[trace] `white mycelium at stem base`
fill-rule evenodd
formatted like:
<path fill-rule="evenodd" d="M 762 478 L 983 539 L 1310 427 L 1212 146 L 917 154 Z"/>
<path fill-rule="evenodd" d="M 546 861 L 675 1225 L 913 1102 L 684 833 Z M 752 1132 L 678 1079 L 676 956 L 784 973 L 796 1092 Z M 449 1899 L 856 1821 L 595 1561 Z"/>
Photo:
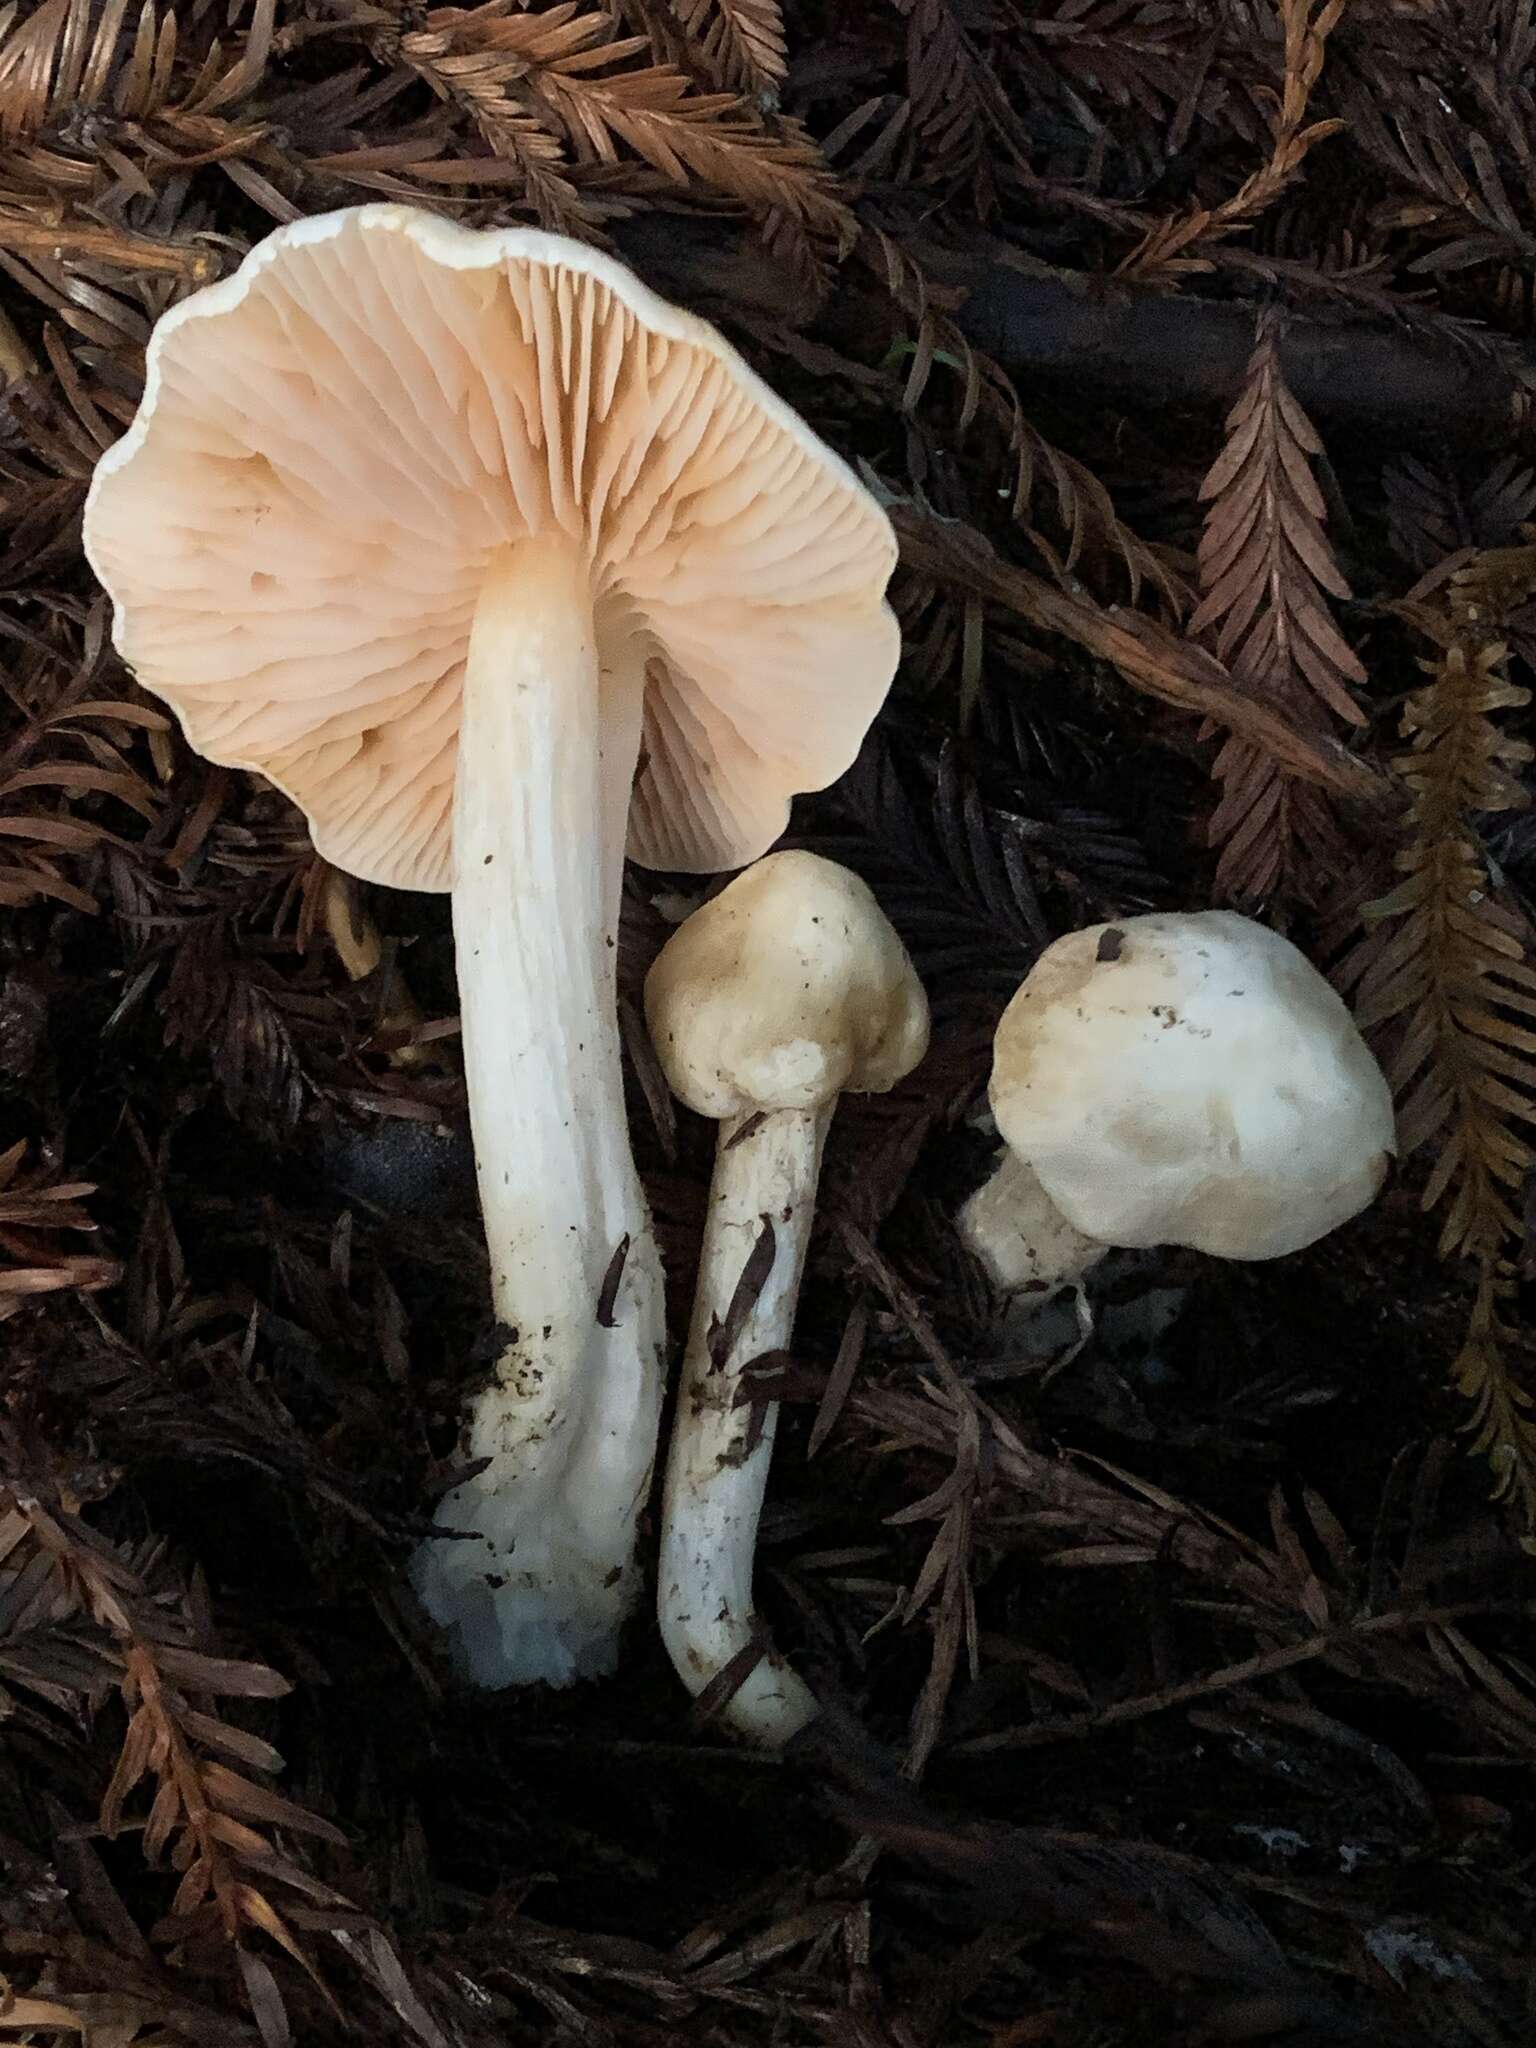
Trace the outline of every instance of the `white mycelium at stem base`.
<path fill-rule="evenodd" d="M 660 300 L 609 256 L 529 229 L 476 233 L 409 207 L 380 204 L 299 221 L 267 237 L 230 277 L 174 307 L 155 325 L 135 424 L 98 465 L 85 512 L 86 551 L 114 602 L 114 641 L 142 683 L 171 703 L 191 744 L 211 761 L 263 774 L 306 812 L 316 849 L 346 874 L 390 887 L 452 892 L 471 1109 L 497 1317 L 516 1333 L 471 1408 L 462 1451 L 494 1463 L 441 1504 L 440 1522 L 475 1539 L 434 1541 L 415 1559 L 415 1579 L 469 1676 L 492 1686 L 610 1669 L 630 1591 L 636 1515 L 655 1448 L 660 1301 L 655 1254 L 625 1135 L 614 1013 L 614 932 L 624 855 L 658 869 L 713 872 L 750 862 L 782 832 L 793 793 L 822 787 L 848 767 L 891 682 L 900 636 L 884 595 L 896 556 L 889 520 L 856 478 L 705 324 Z"/>
<path fill-rule="evenodd" d="M 762 1652 L 719 1711 L 725 1726 L 767 1746 L 781 1746 L 815 1715 L 815 1697 L 757 1629 L 752 1604 L 753 1560 L 776 1422 L 777 1404 L 753 1400 L 747 1367 L 790 1344 L 825 1135 L 842 1091 L 887 1091 L 916 1065 L 927 1045 L 928 1005 L 904 949 L 866 886 L 846 870 L 808 853 L 785 852 L 764 858 L 686 920 L 655 961 L 646 985 L 646 1019 L 669 1084 L 690 1107 L 721 1122 L 697 1287 L 665 1482 L 657 1609 L 669 1653 L 686 1686 L 697 1696 L 734 1664 Z"/>
<path fill-rule="evenodd" d="M 1005 1012 L 996 1032 L 989 1100 L 1008 1154 L 962 1212 L 959 1227 L 1000 1285 L 1055 1287 L 1078 1277 L 1104 1248 L 1182 1245 L 1230 1259 L 1267 1260 L 1307 1247 L 1366 1207 L 1379 1191 L 1396 1143 L 1390 1088 L 1337 993 L 1289 940 L 1231 911 L 1146 914 L 1069 933 L 1045 949 Z"/>
<path fill-rule="evenodd" d="M 466 1076 L 496 1320 L 508 1334 L 492 1386 L 476 1396 L 465 1428 L 464 1454 L 491 1464 L 439 1504 L 438 1525 L 479 1539 L 428 1541 L 412 1561 L 412 1578 L 427 1610 L 449 1631 L 466 1674 L 483 1683 L 560 1682 L 609 1670 L 631 1594 L 633 1529 L 650 1477 L 662 1389 L 663 1299 L 659 1258 L 627 1138 L 616 1008 L 616 919 L 629 788 L 638 751 L 642 674 L 633 661 L 600 662 L 588 571 L 566 542 L 525 541 L 494 564 L 476 610 L 465 670 L 453 834 L 453 909 Z M 604 1280 L 622 1256 L 616 1292 L 604 1302 Z"/>

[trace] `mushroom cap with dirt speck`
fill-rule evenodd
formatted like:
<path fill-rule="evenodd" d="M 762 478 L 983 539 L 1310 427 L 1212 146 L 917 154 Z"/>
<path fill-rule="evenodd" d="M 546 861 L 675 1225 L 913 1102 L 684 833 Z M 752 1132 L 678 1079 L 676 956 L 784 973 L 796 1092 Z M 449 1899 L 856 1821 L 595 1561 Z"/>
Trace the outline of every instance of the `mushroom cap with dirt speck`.
<path fill-rule="evenodd" d="M 193 746 L 212 761 L 263 773 L 308 813 L 316 846 L 338 866 L 367 880 L 416 889 L 448 889 L 461 682 L 472 620 L 490 562 L 521 539 L 565 533 L 589 569 L 600 648 L 642 636 L 647 670 L 641 757 L 629 818 L 629 852 L 651 867 L 712 872 L 754 859 L 782 831 L 794 792 L 823 787 L 848 767 L 894 673 L 900 637 L 884 594 L 897 554 L 890 524 L 872 495 L 706 323 L 661 301 L 612 257 L 537 230 L 471 231 L 410 206 L 370 205 L 303 220 L 270 234 L 228 279 L 193 295 L 158 321 L 150 345 L 146 391 L 132 428 L 98 465 L 84 519 L 87 554 L 115 604 L 115 643 L 142 683 L 171 704 Z"/>
<path fill-rule="evenodd" d="M 842 1091 L 885 1093 L 915 1067 L 927 1049 L 929 1022 L 927 999 L 904 947 L 864 881 L 838 865 L 805 851 L 782 851 L 755 863 L 688 918 L 663 947 L 646 978 L 645 1007 L 650 1034 L 670 1087 L 692 1110 L 719 1121 L 751 1111 L 815 1111 L 830 1105 Z"/>
<path fill-rule="evenodd" d="M 1105 1244 L 1129 1247 L 1175 1244 L 1242 1261 L 1279 1257 L 1310 1244 L 1366 1207 L 1378 1193 L 1396 1146 L 1389 1086 L 1338 995 L 1289 940 L 1234 912 L 1138 916 L 1070 933 L 1046 948 L 1005 1012 L 996 1035 L 990 1097 L 999 1130 L 1073 1227 Z"/>

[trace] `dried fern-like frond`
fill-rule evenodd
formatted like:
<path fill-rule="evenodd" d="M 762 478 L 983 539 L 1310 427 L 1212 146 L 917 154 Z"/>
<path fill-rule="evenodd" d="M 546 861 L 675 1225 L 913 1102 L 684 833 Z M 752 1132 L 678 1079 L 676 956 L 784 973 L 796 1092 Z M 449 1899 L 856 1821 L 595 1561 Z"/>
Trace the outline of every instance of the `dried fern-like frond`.
<path fill-rule="evenodd" d="M 34 11 L 0 6 L 0 253 L 31 262 L 163 276 L 178 291 L 212 279 L 229 258 L 182 219 L 188 177 L 213 164 L 270 218 L 287 222 L 367 190 L 460 212 L 489 196 L 523 207 L 547 228 L 596 241 L 605 222 L 668 183 L 746 206 L 818 284 L 827 248 L 847 245 L 854 230 L 836 182 L 807 133 L 771 109 L 784 58 L 777 0 L 646 0 L 644 34 L 624 35 L 614 7 L 567 0 L 534 11 L 513 0 L 399 12 L 360 2 L 330 26 L 280 16 L 278 0 L 254 0 L 249 8 L 173 7 L 160 0 L 51 0 Z M 383 70 L 371 79 L 364 66 L 293 81 L 274 59 L 327 34 L 349 39 Z M 376 140 L 379 110 L 420 82 L 430 86 L 439 107 L 391 123 L 387 141 Z M 166 233 L 142 232 L 131 216 L 174 194 Z"/>
<path fill-rule="evenodd" d="M 364 1002 L 351 1001 L 327 977 L 324 951 L 310 943 L 323 909 L 323 874 L 315 860 L 301 815 L 270 791 L 247 792 L 242 807 L 230 816 L 229 780 L 213 769 L 201 779 L 200 794 L 187 803 L 181 834 L 157 864 L 116 860 L 111 869 L 116 914 L 129 937 L 127 987 L 108 1028 L 117 1033 L 140 1011 L 155 1007 L 157 1042 L 207 1066 L 233 1116 L 268 1135 L 288 1136 L 309 1104 L 362 1078 L 345 1065 L 349 1045 L 365 1033 Z"/>
<path fill-rule="evenodd" d="M 1294 182 L 1311 148 L 1343 127 L 1339 119 L 1308 120 L 1310 103 L 1323 71 L 1327 40 L 1344 13 L 1344 0 L 1278 0 L 1284 43 L 1282 87 L 1273 117 L 1269 158 L 1228 199 L 1213 207 L 1200 207 L 1154 226 L 1120 266 L 1120 275 L 1142 279 L 1171 279 L 1209 270 L 1213 266 L 1201 248 L 1249 227 Z"/>
<path fill-rule="evenodd" d="M 270 1895 L 276 1893 L 334 1910 L 345 1902 L 280 1851 L 268 1830 L 280 1829 L 344 1843 L 337 1828 L 262 1783 L 282 1767 L 269 1744 L 219 1717 L 213 1703 L 222 1698 L 271 1699 L 289 1692 L 288 1681 L 266 1666 L 206 1655 L 174 1607 L 154 1598 L 141 1567 L 88 1527 L 67 1495 L 45 1500 L 23 1487 L 0 1483 L 0 1650 L 7 1675 L 58 1705 L 73 1692 L 93 1691 L 109 1673 L 130 1716 L 123 1746 L 103 1800 L 100 1825 L 110 1839 L 124 1826 L 129 1798 L 148 1780 L 155 1790 L 140 1836 L 146 1861 L 167 1864 L 180 1875 L 172 1906 L 155 1935 L 166 1945 L 199 1948 L 211 1941 L 239 1945 L 261 1932 L 309 1969 L 303 1945 Z"/>
<path fill-rule="evenodd" d="M 75 1250 L 57 1242 L 59 1233 L 93 1234 L 97 1227 L 82 1203 L 96 1191 L 94 1183 L 63 1180 L 47 1167 L 24 1171 L 27 1145 L 22 1139 L 0 1155 L 0 1322 L 8 1318 L 37 1296 L 66 1290 L 93 1291 L 116 1284 L 121 1275 L 121 1265 L 111 1258 Z"/>
<path fill-rule="evenodd" d="M 234 1115 L 286 1134 L 296 1126 L 312 1090 L 305 1054 L 307 1037 L 341 1036 L 341 1015 L 334 999 L 320 986 L 298 987 L 271 962 L 244 951 L 227 920 L 216 915 L 183 925 L 167 955 L 169 963 L 160 1001 L 166 1044 L 207 1052 L 227 1104 Z"/>
<path fill-rule="evenodd" d="M 548 224 L 591 235 L 597 217 L 561 164 L 601 167 L 637 160 L 675 186 L 696 185 L 744 206 L 780 234 L 805 242 L 816 235 L 841 248 L 853 238 L 852 218 L 818 149 L 795 123 L 774 119 L 736 92 L 704 93 L 675 65 L 650 61 L 655 54 L 647 36 L 617 36 L 612 14 L 567 0 L 540 13 L 527 13 L 507 0 L 492 0 L 477 9 L 437 8 L 400 41 L 401 58 L 439 94 L 467 108 L 492 150 L 523 173 L 526 199 Z"/>
<path fill-rule="evenodd" d="M 1340 64 L 1337 96 L 1356 149 L 1408 197 L 1407 205 L 1381 206 L 1382 214 L 1409 221 L 1433 245 L 1413 259 L 1409 268 L 1421 275 L 1445 276 L 1485 265 L 1496 271 L 1506 265 L 1527 276 L 1536 257 L 1536 233 L 1532 233 L 1525 140 L 1512 109 L 1501 110 L 1499 94 L 1478 94 L 1469 106 L 1460 104 L 1459 80 L 1443 71 L 1437 90 L 1424 91 L 1405 48 L 1406 66 L 1400 72 L 1388 39 L 1377 39 L 1370 63 Z M 1519 9 L 1497 9 L 1517 37 L 1528 32 L 1516 20 Z M 1520 77 L 1529 60 L 1516 48 L 1508 78 Z M 1498 63 L 1491 50 L 1479 53 L 1479 65 Z"/>
<path fill-rule="evenodd" d="M 1370 803 L 1381 799 L 1380 777 L 1368 763 L 1346 753 L 1331 737 L 1298 726 L 1285 710 L 1271 707 L 1236 689 L 1226 669 L 1212 654 L 1145 613 L 1122 606 L 1101 606 L 1078 590 L 1064 589 L 999 558 L 973 528 L 923 517 L 904 507 L 892 513 L 905 565 L 923 580 L 969 593 L 1014 612 L 1039 629 L 1064 636 L 1115 668 L 1127 682 L 1162 702 L 1250 739 L 1299 777 Z"/>
<path fill-rule="evenodd" d="M 1081 129 L 1088 148 L 1132 153 L 1135 171 L 1148 183 L 1188 138 L 1200 86 L 1218 40 L 1209 23 L 1152 0 L 1115 0 L 1112 6 L 1081 7 L 1076 0 L 1057 0 L 1056 6 L 1037 5 L 1018 12 L 996 51 L 1009 95 L 1025 108 L 1049 108 Z M 1126 124 L 1124 133 L 1107 132 L 1102 110 L 1136 108 L 1148 117 L 1146 124 Z"/>
<path fill-rule="evenodd" d="M 459 168 L 488 182 L 498 163 L 513 170 L 521 179 L 523 200 L 547 230 L 588 237 L 597 231 L 602 213 L 572 184 L 565 142 L 545 109 L 529 100 L 529 80 L 545 80 L 563 65 L 610 60 L 645 46 L 643 37 L 604 46 L 607 23 L 566 3 L 544 14 L 506 17 L 504 8 L 438 9 L 400 41 L 401 59 L 442 97 L 465 108 L 494 157 L 492 165 L 454 160 Z M 436 162 L 413 167 L 416 177 L 439 177 L 445 166 Z"/>
<path fill-rule="evenodd" d="M 671 64 L 691 77 L 704 90 L 739 94 L 752 100 L 766 112 L 777 111 L 779 90 L 787 74 L 787 42 L 781 0 L 617 0 L 617 14 L 649 42 L 654 61 Z"/>
<path fill-rule="evenodd" d="M 992 359 L 973 349 L 954 323 L 935 304 L 929 282 L 920 265 L 887 234 L 869 228 L 860 247 L 865 259 L 916 329 L 902 402 L 908 412 L 920 405 L 941 356 L 955 366 L 963 379 L 956 430 L 964 434 L 979 418 L 1004 437 L 1003 447 L 1011 458 L 1012 509 L 1060 582 L 1071 582 L 1084 558 L 1097 554 L 1117 556 L 1125 571 L 1133 604 L 1147 583 L 1175 610 L 1181 609 L 1186 595 L 1167 563 L 1120 520 L 1107 491 L 1091 470 L 1048 440 L 1027 418 L 1010 377 Z M 1065 545 L 1058 550 L 1035 523 L 1037 489 L 1047 480 Z"/>
<path fill-rule="evenodd" d="M 1364 719 L 1348 687 L 1364 681 L 1364 670 L 1330 618 L 1326 599 L 1350 596 L 1324 535 L 1325 505 L 1310 464 L 1322 445 L 1285 381 L 1280 364 L 1278 322 L 1266 315 L 1237 402 L 1228 417 L 1226 444 L 1200 488 L 1208 507 L 1198 558 L 1204 598 L 1190 625 L 1190 633 L 1210 632 L 1236 683 L 1264 703 L 1290 711 L 1296 723 L 1326 732 L 1331 718 L 1358 726 Z M 1227 900 L 1312 899 L 1343 867 L 1346 849 L 1325 791 L 1296 781 L 1272 755 L 1235 734 L 1223 744 L 1214 766 L 1223 792 L 1209 827 L 1211 843 L 1220 847 L 1217 889 Z"/>
<path fill-rule="evenodd" d="M 0 749 L 0 906 L 19 906 L 45 897 L 89 914 L 97 908 L 95 898 L 67 872 L 68 860 L 114 846 L 124 849 L 130 844 L 94 815 L 103 799 L 111 799 L 141 821 L 152 822 L 159 813 L 161 794 L 129 759 L 129 747 L 136 733 L 165 733 L 170 722 L 161 714 L 125 700 L 91 694 L 105 654 L 106 624 L 104 603 L 96 605 L 85 620 L 77 669 L 60 685 L 58 651 L 46 643 L 27 638 L 6 686 L 13 704 L 25 708 L 17 728 Z"/>
<path fill-rule="evenodd" d="M 1449 1129 L 1428 1193 L 1430 1204 L 1451 1195 L 1441 1250 L 1478 1257 L 1492 1252 L 1517 1228 L 1511 1198 L 1529 1158 L 1523 1141 L 1508 1134 L 1507 1118 L 1526 1119 L 1531 1102 L 1521 1091 L 1536 1082 L 1536 1035 L 1510 1018 L 1536 1018 L 1536 972 L 1525 961 L 1521 934 L 1510 913 L 1496 902 L 1473 822 L 1474 816 L 1516 807 L 1526 802 L 1515 771 L 1531 758 L 1531 748 L 1495 726 L 1494 713 L 1527 707 L 1531 692 L 1508 681 L 1503 641 L 1467 634 L 1449 643 L 1405 708 L 1404 725 L 1414 748 L 1399 764 L 1411 792 L 1408 845 L 1398 859 L 1407 879 L 1369 912 L 1373 924 L 1402 919 L 1360 985 L 1361 1021 L 1368 1026 L 1412 1013 L 1413 1023 L 1392 1071 L 1401 1098 L 1400 1141 L 1405 1155 Z"/>
<path fill-rule="evenodd" d="M 1421 577 L 1463 549 L 1501 549 L 1515 545 L 1523 525 L 1536 513 L 1536 472 L 1514 455 L 1502 457 L 1472 485 L 1411 455 L 1404 455 L 1384 467 L 1382 481 L 1386 499 L 1389 541 L 1397 556 Z"/>
<path fill-rule="evenodd" d="M 1501 623 L 1536 590 L 1536 547 L 1483 553 L 1450 581 L 1443 612 L 1418 616 L 1440 643 L 1438 658 L 1422 664 L 1428 680 L 1407 700 L 1403 722 L 1412 749 L 1399 764 L 1410 793 L 1407 842 L 1397 860 L 1405 879 L 1365 913 L 1373 932 L 1359 989 L 1358 1016 L 1364 1029 L 1392 1023 L 1400 1034 L 1389 1074 L 1399 1101 L 1399 1144 L 1404 1156 L 1433 1143 L 1437 1155 L 1423 1196 L 1426 1209 L 1444 1205 L 1440 1252 L 1470 1262 L 1477 1282 L 1474 1309 L 1455 1370 L 1458 1386 L 1471 1402 L 1474 1443 L 1495 1468 L 1499 1494 L 1513 1496 L 1536 1530 L 1536 1412 L 1519 1376 L 1518 1343 L 1500 1311 L 1515 1285 L 1512 1252 L 1522 1233 L 1517 1196 L 1536 1159 L 1536 976 L 1529 928 L 1497 895 L 1477 830 L 1477 817 L 1523 806 L 1528 801 L 1518 775 L 1532 758 L 1532 747 L 1501 729 L 1499 714 L 1526 710 L 1532 693 L 1510 681 Z"/>
<path fill-rule="evenodd" d="M 0 192 L 95 201 L 115 189 L 148 194 L 189 167 L 247 156 L 262 144 L 266 125 L 242 108 L 262 83 L 272 50 L 277 0 L 253 0 L 238 56 L 228 57 L 216 37 L 217 10 L 177 10 L 162 0 L 107 0 L 46 0 L 42 7 L 0 11 Z M 115 229 L 64 220 L 48 242 L 49 223 L 17 215 L 5 219 L 3 244 L 14 252 L 74 249 L 82 258 L 127 265 L 133 254 L 132 238 Z M 183 271 L 191 284 L 218 274 L 210 252 L 144 241 L 136 251 L 141 265 Z"/>
<path fill-rule="evenodd" d="M 781 0 L 672 0 L 673 9 L 706 67 L 727 90 L 759 95 L 766 100 L 775 96 L 787 73 L 787 52 Z"/>
<path fill-rule="evenodd" d="M 1480 1264 L 1473 1306 L 1463 1342 L 1453 1366 L 1453 1381 L 1472 1409 L 1466 1427 L 1474 1452 L 1486 1459 L 1495 1477 L 1494 1498 L 1509 1498 L 1517 1505 L 1526 1526 L 1526 1548 L 1536 1546 L 1536 1394 L 1518 1376 L 1523 1338 L 1504 1314 L 1516 1287 L 1514 1272 L 1496 1257 Z M 1529 1371 L 1529 1345 L 1522 1355 Z"/>
<path fill-rule="evenodd" d="M 985 11 L 959 7 L 954 0 L 892 0 L 907 20 L 906 76 L 912 177 L 925 184 L 966 188 L 982 218 L 989 214 L 995 197 L 998 159 L 1022 170 L 1028 166 L 1027 138 L 999 74 Z"/>

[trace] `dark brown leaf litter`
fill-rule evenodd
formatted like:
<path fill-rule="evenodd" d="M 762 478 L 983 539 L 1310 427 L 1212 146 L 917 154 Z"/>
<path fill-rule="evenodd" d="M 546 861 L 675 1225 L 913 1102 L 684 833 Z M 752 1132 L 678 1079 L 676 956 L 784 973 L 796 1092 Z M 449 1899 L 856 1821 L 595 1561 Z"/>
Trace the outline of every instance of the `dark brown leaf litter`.
<path fill-rule="evenodd" d="M 624 0 L 430 9 L 383 0 L 46 0 L 0 10 L 0 1938 L 0 2035 L 40 2041 L 891 2048 L 1082 2048 L 1201 2041 L 1515 2043 L 1536 2013 L 1530 1507 L 1531 913 L 1536 867 L 1521 736 L 1536 623 L 1530 428 L 1536 40 L 1516 0 L 896 1 Z M 911 946 L 935 1001 L 934 1051 L 902 1089 L 840 1109 L 794 1352 L 763 1363 L 784 1409 L 758 1580 L 765 1620 L 829 1705 L 784 1761 L 728 1749 L 692 1716 L 642 1616 L 611 1685 L 487 1701 L 456 1692 L 401 1587 L 400 1565 L 454 1471 L 458 1402 L 493 1352 L 455 1047 L 452 944 L 440 902 L 372 893 L 350 967 L 332 948 L 327 873 L 273 793 L 197 762 L 115 661 L 77 537 L 90 468 L 132 414 L 153 319 L 281 219 L 380 195 L 609 241 L 662 289 L 716 319 L 796 407 L 897 500 L 904 674 L 855 771 L 796 815 L 796 836 L 867 875 Z M 1405 1161 L 1375 1213 L 1277 1268 L 1129 1255 L 1106 1267 L 1092 1319 L 1023 1328 L 964 1262 L 948 1221 L 991 1157 L 980 1108 L 993 1022 L 1041 945 L 1070 926 L 1225 898 L 1284 924 L 1356 992 L 1403 1089 Z M 682 1326 L 715 1134 L 666 1100 L 631 999 L 667 925 L 636 875 L 622 937 L 633 1122 Z"/>

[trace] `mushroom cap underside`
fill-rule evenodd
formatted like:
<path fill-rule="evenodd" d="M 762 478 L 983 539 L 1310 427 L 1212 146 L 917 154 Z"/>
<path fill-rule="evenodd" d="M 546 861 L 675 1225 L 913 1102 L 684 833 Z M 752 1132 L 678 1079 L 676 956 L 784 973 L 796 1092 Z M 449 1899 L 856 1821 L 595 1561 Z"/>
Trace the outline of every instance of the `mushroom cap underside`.
<path fill-rule="evenodd" d="M 164 315 L 151 338 L 146 391 L 133 427 L 99 463 L 86 508 L 86 550 L 115 607 L 114 640 L 142 683 L 168 702 L 199 753 L 265 775 L 304 808 L 321 852 L 362 878 L 420 889 L 448 888 L 462 665 L 487 565 L 521 539 L 564 532 L 589 567 L 600 658 L 642 659 L 648 683 L 628 850 L 647 866 L 703 871 L 742 865 L 779 835 L 794 792 L 825 786 L 850 764 L 893 676 L 900 639 L 884 593 L 896 556 L 890 525 L 872 495 L 705 323 L 664 303 L 610 257 L 536 230 L 468 231 L 414 208 L 377 205 L 307 219 L 268 236 L 233 274 Z"/>

